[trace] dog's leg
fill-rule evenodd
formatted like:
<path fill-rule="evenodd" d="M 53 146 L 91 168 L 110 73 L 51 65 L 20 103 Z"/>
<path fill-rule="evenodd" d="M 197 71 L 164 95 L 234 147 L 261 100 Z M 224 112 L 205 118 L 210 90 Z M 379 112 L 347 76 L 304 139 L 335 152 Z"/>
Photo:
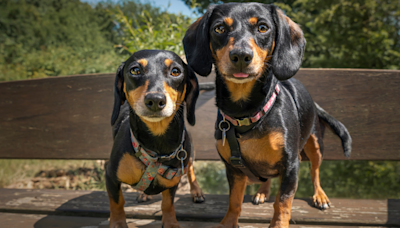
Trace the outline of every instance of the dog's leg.
<path fill-rule="evenodd" d="M 162 211 L 162 220 L 163 228 L 179 228 L 179 225 L 177 220 L 176 217 L 174 206 L 174 201 L 175 193 L 177 189 L 177 186 L 174 187 L 166 190 L 162 192 L 162 203 L 161 207 Z"/>
<path fill-rule="evenodd" d="M 256 205 L 261 204 L 262 204 L 267 201 L 268 201 L 270 194 L 271 179 L 270 177 L 267 181 L 262 183 L 257 192 L 253 197 L 252 199 L 252 203 Z"/>
<path fill-rule="evenodd" d="M 313 134 L 311 134 L 309 138 L 304 147 L 304 151 L 309 159 L 311 163 L 311 177 L 314 188 L 313 205 L 314 206 L 320 209 L 326 209 L 330 206 L 330 202 L 327 196 L 324 191 L 321 187 L 320 185 L 319 170 L 320 165 L 322 161 L 322 155 L 320 149 L 320 147 L 318 142 L 318 138 Z"/>
<path fill-rule="evenodd" d="M 196 179 L 194 172 L 193 164 L 193 160 L 191 157 L 188 164 L 188 178 L 190 185 L 190 191 L 192 198 L 193 202 L 198 203 L 202 203 L 206 200 L 205 199 L 204 195 Z"/>
<path fill-rule="evenodd" d="M 227 212 L 225 216 L 218 226 L 215 227 L 222 228 L 222 227 L 229 228 L 233 228 L 238 227 L 238 219 L 241 211 L 242 201 L 243 203 L 244 194 L 247 183 L 247 176 L 240 172 L 235 171 L 230 165 L 226 165 L 226 171 L 230 189 L 229 202 L 229 207 Z"/>
<path fill-rule="evenodd" d="M 291 170 L 285 170 L 281 176 L 281 183 L 280 188 L 275 199 L 274 206 L 274 213 L 273 218 L 271 222 L 270 227 L 289 227 L 289 223 L 291 216 L 291 208 L 295 193 L 297 189 L 298 177 L 299 162 L 296 158 L 296 161 L 291 161 L 298 163 L 292 167 Z M 288 167 L 290 166 L 285 166 Z"/>
<path fill-rule="evenodd" d="M 116 183 L 110 179 L 106 172 L 106 180 L 107 192 L 109 197 L 110 207 L 110 220 L 109 227 L 112 228 L 128 228 L 126 221 L 126 219 L 124 209 L 124 205 L 125 201 L 122 194 L 121 187 L 121 183 Z"/>
<path fill-rule="evenodd" d="M 146 202 L 152 200 L 152 196 L 148 195 L 143 192 L 140 192 L 137 198 L 137 202 L 139 203 Z"/>

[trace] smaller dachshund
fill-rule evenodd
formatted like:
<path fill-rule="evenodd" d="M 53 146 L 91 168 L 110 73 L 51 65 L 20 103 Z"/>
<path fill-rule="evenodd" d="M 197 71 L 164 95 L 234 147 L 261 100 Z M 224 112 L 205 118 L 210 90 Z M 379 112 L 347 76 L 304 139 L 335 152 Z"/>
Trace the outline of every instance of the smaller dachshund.
<path fill-rule="evenodd" d="M 199 93 L 199 86 L 194 72 L 174 53 L 169 51 L 149 50 L 143 50 L 135 53 L 119 67 L 116 74 L 114 94 L 115 98 L 111 121 L 113 128 L 114 143 L 108 164 L 106 168 L 106 185 L 110 203 L 110 228 L 127 227 L 124 209 L 124 200 L 121 189 L 122 182 L 130 185 L 148 195 L 153 195 L 162 192 L 162 218 L 163 228 L 179 227 L 174 210 L 174 197 L 179 182 L 183 174 L 187 172 L 190 184 L 193 201 L 199 203 L 204 202 L 204 196 L 195 178 L 193 170 L 193 160 L 194 152 L 190 136 L 184 126 L 184 103 L 186 103 L 187 120 L 191 125 L 195 125 L 195 106 Z"/>

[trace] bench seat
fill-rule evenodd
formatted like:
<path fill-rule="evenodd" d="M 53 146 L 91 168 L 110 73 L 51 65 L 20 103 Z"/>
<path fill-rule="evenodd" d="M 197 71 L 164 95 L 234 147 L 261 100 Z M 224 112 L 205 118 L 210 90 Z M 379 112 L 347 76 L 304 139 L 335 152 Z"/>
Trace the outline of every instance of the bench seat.
<path fill-rule="evenodd" d="M 39 190 L 9 189 L 0 189 L 0 208 L 1 216 L 13 216 L 17 213 L 36 215 L 32 217 L 21 216 L 22 221 L 29 217 L 31 223 L 35 219 L 39 222 L 46 218 L 52 221 L 58 216 L 67 220 L 71 216 L 85 223 L 92 221 L 97 224 L 106 221 L 109 215 L 109 206 L 107 193 L 103 191 Z M 331 209 L 324 211 L 319 210 L 310 206 L 311 199 L 295 199 L 293 203 L 291 224 L 303 225 L 356 226 L 400 226 L 400 199 L 375 200 L 355 199 L 331 199 L 332 203 Z M 223 218 L 228 206 L 228 195 L 206 195 L 206 202 L 202 204 L 196 204 L 192 203 L 190 195 L 177 195 L 175 205 L 176 212 L 178 220 L 198 222 L 218 222 Z M 139 204 L 136 201 L 137 193 L 124 193 L 125 201 L 125 209 L 127 218 L 154 221 L 153 225 L 161 219 L 161 195 L 154 196 L 152 201 Z M 246 223 L 252 224 L 256 227 L 260 227 L 267 226 L 271 219 L 273 214 L 273 196 L 267 203 L 256 206 L 251 203 L 251 196 L 245 195 L 242 212 L 239 220 L 243 227 Z M 205 227 L 209 224 L 199 224 L 194 227 Z M 132 227 L 136 227 L 136 223 L 132 222 Z M 88 220 L 81 218 L 88 216 Z M 261 226 L 255 224 L 264 224 Z"/>

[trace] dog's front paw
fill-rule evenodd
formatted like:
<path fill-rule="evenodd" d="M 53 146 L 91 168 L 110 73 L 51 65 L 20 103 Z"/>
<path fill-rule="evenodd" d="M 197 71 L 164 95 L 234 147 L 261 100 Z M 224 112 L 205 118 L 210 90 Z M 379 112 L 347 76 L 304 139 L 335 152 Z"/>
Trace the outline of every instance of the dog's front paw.
<path fill-rule="evenodd" d="M 313 197 L 313 206 L 319 209 L 324 210 L 329 208 L 330 206 L 330 202 L 327 196 L 323 190 L 321 189 L 317 191 L 316 191 Z"/>
<path fill-rule="evenodd" d="M 205 197 L 201 189 L 198 185 L 196 181 L 196 184 L 193 184 L 193 185 L 190 191 L 191 193 L 192 199 L 194 203 L 203 203 L 205 201 Z"/>
<path fill-rule="evenodd" d="M 179 223 L 175 222 L 173 223 L 164 223 L 162 224 L 162 228 L 180 228 Z"/>
<path fill-rule="evenodd" d="M 257 192 L 252 198 L 252 203 L 255 205 L 263 204 L 264 202 L 268 201 L 269 197 L 269 192 L 267 193 L 262 193 L 264 192 L 259 193 Z"/>
<path fill-rule="evenodd" d="M 110 221 L 109 226 L 109 228 L 128 228 L 128 226 L 125 220 L 123 221 Z"/>
<path fill-rule="evenodd" d="M 145 202 L 152 200 L 152 196 L 146 194 L 142 192 L 138 195 L 137 200 L 138 203 Z"/>

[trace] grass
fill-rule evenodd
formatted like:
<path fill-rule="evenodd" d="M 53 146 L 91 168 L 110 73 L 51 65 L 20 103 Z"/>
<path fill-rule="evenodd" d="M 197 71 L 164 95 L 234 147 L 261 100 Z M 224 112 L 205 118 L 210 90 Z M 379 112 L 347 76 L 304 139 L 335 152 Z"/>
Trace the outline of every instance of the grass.
<path fill-rule="evenodd" d="M 321 166 L 320 172 L 321 178 L 321 185 L 329 197 L 342 198 L 360 198 L 377 199 L 400 198 L 400 162 L 396 161 L 375 162 L 369 161 L 324 161 Z M 69 189 L 76 190 L 105 190 L 104 171 L 96 161 L 88 160 L 32 160 L 0 159 L 0 187 L 5 187 L 15 183 L 31 180 L 40 177 L 52 179 L 61 170 L 73 183 Z M 194 165 L 197 179 L 204 192 L 210 194 L 229 194 L 229 189 L 225 174 L 225 168 L 222 162 L 206 161 L 196 161 Z M 310 177 L 309 162 L 302 162 L 300 168 L 298 189 L 296 193 L 296 197 L 301 198 L 307 198 L 313 196 L 313 189 Z M 37 185 L 36 188 L 65 188 L 57 183 L 50 183 L 46 182 L 43 186 Z M 279 183 L 277 178 L 272 180 L 272 190 L 271 195 L 275 195 L 279 187 Z M 246 194 L 254 194 L 257 190 L 259 185 L 255 184 L 247 186 Z"/>

